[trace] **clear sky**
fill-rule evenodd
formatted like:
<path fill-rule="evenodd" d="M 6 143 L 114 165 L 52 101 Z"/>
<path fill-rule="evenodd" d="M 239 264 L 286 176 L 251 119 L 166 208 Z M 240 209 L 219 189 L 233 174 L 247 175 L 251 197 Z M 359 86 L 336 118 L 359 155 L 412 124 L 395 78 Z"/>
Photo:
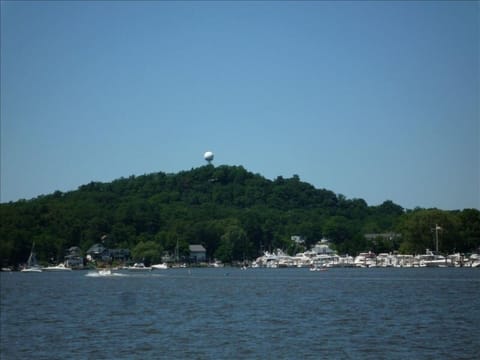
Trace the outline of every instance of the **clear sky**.
<path fill-rule="evenodd" d="M 406 208 L 435 207 L 446 209 L 480 208 L 479 71 L 479 3 L 474 1 L 368 2 L 285 1 L 141 2 L 116 1 L 60 2 L 37 2 L 1 1 L 1 202 L 6 202 L 61 191 L 73 190 L 91 181 L 107 182 L 117 178 L 159 172 L 174 173 L 204 165 L 203 153 L 209 149 L 215 153 L 214 165 L 238 165 L 269 178 L 299 176 L 302 180 L 350 198 L 363 198 L 372 206 L 389 199 Z"/>

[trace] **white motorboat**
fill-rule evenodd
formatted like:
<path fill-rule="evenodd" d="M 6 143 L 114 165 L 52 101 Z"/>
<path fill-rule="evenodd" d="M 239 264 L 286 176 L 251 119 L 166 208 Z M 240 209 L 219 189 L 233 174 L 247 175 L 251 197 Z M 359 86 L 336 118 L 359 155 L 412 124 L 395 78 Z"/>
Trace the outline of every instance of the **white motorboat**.
<path fill-rule="evenodd" d="M 453 265 L 450 259 L 446 258 L 442 255 L 435 253 L 428 249 L 426 249 L 426 253 L 421 255 L 419 255 L 415 258 L 418 260 L 420 268 L 421 267 L 449 267 Z"/>
<path fill-rule="evenodd" d="M 21 270 L 21 272 L 28 272 L 37 273 L 42 272 L 42 269 L 38 266 L 34 267 L 26 267 Z"/>
<path fill-rule="evenodd" d="M 136 263 L 132 266 L 127 267 L 127 270 L 132 271 L 151 271 L 152 269 L 152 267 L 147 267 L 143 264 L 145 263 Z"/>
<path fill-rule="evenodd" d="M 100 269 L 98 270 L 98 274 L 101 276 L 111 276 L 112 274 L 112 273 L 111 269 L 106 269 L 106 268 L 104 269 Z"/>
<path fill-rule="evenodd" d="M 164 269 L 168 269 L 168 265 L 165 263 L 160 263 L 162 264 L 157 264 L 151 265 L 152 270 L 153 269 L 162 270 Z"/>
<path fill-rule="evenodd" d="M 115 272 L 111 269 L 109 268 L 106 268 L 102 269 L 97 269 L 97 271 L 91 271 L 89 272 L 84 276 L 89 277 L 95 278 L 104 277 L 115 277 L 128 276 L 128 275 L 120 273 Z"/>
<path fill-rule="evenodd" d="M 474 268 L 480 268 L 480 254 L 472 254 L 470 257 L 470 266 Z"/>
<path fill-rule="evenodd" d="M 68 267 L 67 267 L 62 263 L 59 264 L 55 266 L 50 266 L 42 268 L 43 271 L 71 271 L 72 269 Z"/>
<path fill-rule="evenodd" d="M 224 264 L 221 262 L 217 260 L 213 261 L 215 262 L 209 263 L 209 265 L 207 266 L 215 268 L 220 268 L 224 267 Z"/>
<path fill-rule="evenodd" d="M 355 266 L 363 268 L 368 267 L 375 267 L 376 265 L 376 256 L 374 253 L 370 252 L 364 252 L 355 257 L 354 262 Z"/>
<path fill-rule="evenodd" d="M 318 271 L 328 271 L 328 268 L 324 266 L 319 266 L 315 265 L 311 267 L 310 267 L 309 271 L 313 271 L 311 272 Z"/>

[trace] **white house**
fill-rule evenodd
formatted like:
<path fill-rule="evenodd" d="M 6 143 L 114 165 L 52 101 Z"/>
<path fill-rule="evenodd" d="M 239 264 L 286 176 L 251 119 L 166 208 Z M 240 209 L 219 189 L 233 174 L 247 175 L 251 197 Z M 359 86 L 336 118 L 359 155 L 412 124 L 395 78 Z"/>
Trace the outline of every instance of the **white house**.
<path fill-rule="evenodd" d="M 318 255 L 321 254 L 331 255 L 335 254 L 335 251 L 330 248 L 328 240 L 324 239 L 323 239 L 313 247 L 312 250 L 314 252 Z"/>

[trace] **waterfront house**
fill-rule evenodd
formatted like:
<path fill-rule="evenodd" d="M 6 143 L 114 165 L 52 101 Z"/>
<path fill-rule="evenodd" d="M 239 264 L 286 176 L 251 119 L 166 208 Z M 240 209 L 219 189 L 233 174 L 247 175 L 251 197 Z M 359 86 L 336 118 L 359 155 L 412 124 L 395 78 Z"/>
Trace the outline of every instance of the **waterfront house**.
<path fill-rule="evenodd" d="M 65 267 L 71 268 L 74 269 L 83 269 L 84 265 L 84 260 L 81 253 L 81 249 L 79 247 L 75 246 L 71 247 L 67 250 L 67 254 L 64 259 L 64 263 Z"/>
<path fill-rule="evenodd" d="M 123 249 L 120 248 L 116 249 L 109 249 L 110 258 L 114 261 L 126 262 L 129 258 L 130 258 L 131 254 L 129 249 Z"/>
<path fill-rule="evenodd" d="M 315 244 L 311 251 L 315 254 L 318 255 L 322 254 L 327 255 L 334 255 L 336 252 L 332 249 L 329 246 L 329 241 L 326 239 L 322 239 L 319 243 Z"/>
<path fill-rule="evenodd" d="M 90 261 L 96 260 L 109 261 L 110 259 L 110 255 L 109 250 L 99 243 L 97 243 L 93 245 L 87 250 L 87 259 Z"/>
<path fill-rule="evenodd" d="M 189 258 L 191 262 L 205 262 L 206 260 L 206 250 L 203 245 L 195 244 L 193 245 L 189 245 L 189 250 L 190 254 Z"/>
<path fill-rule="evenodd" d="M 105 261 L 118 261 L 125 262 L 129 259 L 131 254 L 129 249 L 108 249 L 100 243 L 96 243 L 87 250 L 87 259 L 90 261 L 98 260 Z"/>

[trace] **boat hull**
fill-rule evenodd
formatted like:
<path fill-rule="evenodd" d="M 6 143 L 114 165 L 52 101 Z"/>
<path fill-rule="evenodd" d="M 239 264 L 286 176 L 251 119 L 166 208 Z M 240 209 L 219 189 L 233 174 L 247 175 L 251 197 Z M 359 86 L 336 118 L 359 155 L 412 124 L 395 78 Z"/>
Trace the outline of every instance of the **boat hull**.
<path fill-rule="evenodd" d="M 21 272 L 28 273 L 41 273 L 42 271 L 42 269 L 38 268 L 24 268 L 26 269 L 22 269 Z"/>

